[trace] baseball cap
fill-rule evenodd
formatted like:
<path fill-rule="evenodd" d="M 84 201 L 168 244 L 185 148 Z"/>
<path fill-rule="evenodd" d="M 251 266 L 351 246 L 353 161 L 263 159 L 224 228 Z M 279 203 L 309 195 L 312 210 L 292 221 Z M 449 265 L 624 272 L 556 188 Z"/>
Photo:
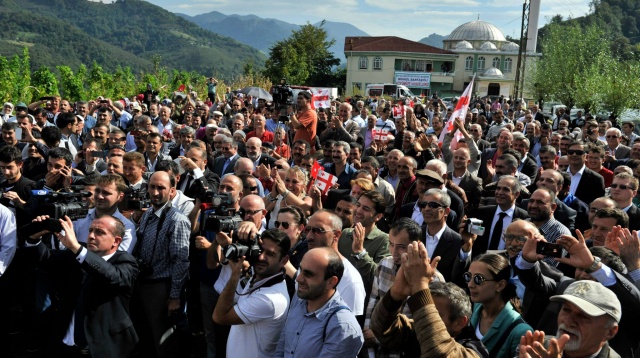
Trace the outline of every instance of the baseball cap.
<path fill-rule="evenodd" d="M 479 113 L 478 109 L 475 108 L 471 110 L 472 115 L 473 114 L 477 114 Z"/>
<path fill-rule="evenodd" d="M 15 106 L 16 110 L 19 108 L 29 109 L 28 108 L 28 107 L 25 102 L 20 102 Z"/>
<path fill-rule="evenodd" d="M 142 110 L 140 105 L 138 104 L 140 103 L 134 102 L 133 102 L 131 106 L 132 110 L 140 110 L 140 111 Z"/>
<path fill-rule="evenodd" d="M 565 289 L 564 294 L 550 297 L 550 301 L 567 301 L 572 303 L 579 307 L 584 313 L 592 317 L 602 316 L 606 314 L 613 318 L 620 323 L 621 315 L 621 305 L 615 293 L 598 282 L 587 280 L 581 280 L 571 284 Z"/>
<path fill-rule="evenodd" d="M 426 179 L 431 182 L 440 185 L 442 185 L 444 182 L 443 178 L 437 173 L 434 171 L 427 169 L 421 169 L 416 172 L 416 177 L 422 178 Z"/>

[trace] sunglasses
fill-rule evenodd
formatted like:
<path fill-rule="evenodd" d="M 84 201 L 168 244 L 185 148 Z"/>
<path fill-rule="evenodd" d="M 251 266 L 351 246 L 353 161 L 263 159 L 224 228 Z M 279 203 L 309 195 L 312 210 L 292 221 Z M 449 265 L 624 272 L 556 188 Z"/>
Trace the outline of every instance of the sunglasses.
<path fill-rule="evenodd" d="M 585 151 L 581 150 L 567 150 L 567 153 L 570 155 L 576 155 L 580 156 L 585 154 Z"/>
<path fill-rule="evenodd" d="M 503 235 L 503 239 L 505 242 L 509 242 L 515 240 L 519 243 L 525 243 L 527 240 L 527 238 L 523 236 L 511 235 L 505 235 L 507 234 Z"/>
<path fill-rule="evenodd" d="M 418 202 L 417 204 L 419 208 L 423 209 L 427 207 L 428 206 L 432 209 L 444 208 L 445 207 L 443 204 L 436 202 L 430 201 L 432 202 Z"/>
<path fill-rule="evenodd" d="M 469 272 L 465 272 L 463 275 L 464 281 L 467 283 L 471 282 L 472 279 L 475 285 L 481 286 L 485 281 L 497 281 L 494 279 L 487 279 L 483 276 L 479 274 L 472 274 Z"/>
<path fill-rule="evenodd" d="M 275 221 L 275 228 L 279 228 L 281 226 L 286 230 L 290 228 L 291 224 L 288 222 L 283 222 Z"/>
<path fill-rule="evenodd" d="M 628 190 L 626 189 L 636 190 L 630 186 L 622 184 L 614 184 L 616 183 L 612 184 L 609 186 L 613 189 L 620 188 L 622 190 Z"/>
<path fill-rule="evenodd" d="M 328 232 L 332 232 L 335 230 L 328 230 L 318 227 L 306 227 L 304 231 L 305 236 L 306 235 L 310 232 L 311 232 L 316 235 L 321 234 L 323 234 Z"/>
<path fill-rule="evenodd" d="M 258 189 L 258 186 L 243 186 L 243 188 L 251 191 L 254 191 Z"/>
<path fill-rule="evenodd" d="M 276 168 L 281 170 L 284 169 L 284 166 L 280 164 L 274 166 L 276 167 Z"/>
<path fill-rule="evenodd" d="M 615 139 L 619 137 L 616 135 L 607 135 L 606 138 L 609 139 Z"/>
<path fill-rule="evenodd" d="M 245 217 L 246 215 L 250 215 L 252 216 L 263 211 L 263 209 L 253 210 L 246 210 L 241 208 L 238 212 L 240 216 L 241 217 Z"/>

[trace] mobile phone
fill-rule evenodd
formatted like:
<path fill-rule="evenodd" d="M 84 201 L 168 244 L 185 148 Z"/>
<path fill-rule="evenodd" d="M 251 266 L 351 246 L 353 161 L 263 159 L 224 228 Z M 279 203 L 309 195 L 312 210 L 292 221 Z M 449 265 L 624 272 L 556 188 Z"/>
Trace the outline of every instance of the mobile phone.
<path fill-rule="evenodd" d="M 141 133 L 141 131 L 137 130 L 132 130 L 128 133 L 130 134 L 135 137 L 135 136 L 139 136 Z"/>
<path fill-rule="evenodd" d="M 269 159 L 268 157 L 263 155 L 264 156 L 261 156 L 259 163 L 264 165 L 267 166 L 269 165 Z"/>
<path fill-rule="evenodd" d="M 109 101 L 107 100 L 101 100 L 100 103 L 105 104 L 109 103 Z"/>
<path fill-rule="evenodd" d="M 562 257 L 562 255 L 563 249 L 561 245 L 552 243 L 544 242 L 538 242 L 536 246 L 536 253 L 539 254 L 550 257 L 554 257 L 558 258 Z"/>
<path fill-rule="evenodd" d="M 106 158 L 105 152 L 103 151 L 92 151 L 91 153 L 91 157 L 96 158 Z"/>

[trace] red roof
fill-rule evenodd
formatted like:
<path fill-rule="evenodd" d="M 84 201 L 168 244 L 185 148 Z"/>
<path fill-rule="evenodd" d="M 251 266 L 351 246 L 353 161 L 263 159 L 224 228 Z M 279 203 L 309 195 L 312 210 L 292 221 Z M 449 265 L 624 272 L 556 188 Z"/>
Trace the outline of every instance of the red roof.
<path fill-rule="evenodd" d="M 444 54 L 456 55 L 453 52 L 439 48 L 393 36 L 385 36 L 381 37 L 345 37 L 344 52 L 404 52 L 421 53 Z"/>

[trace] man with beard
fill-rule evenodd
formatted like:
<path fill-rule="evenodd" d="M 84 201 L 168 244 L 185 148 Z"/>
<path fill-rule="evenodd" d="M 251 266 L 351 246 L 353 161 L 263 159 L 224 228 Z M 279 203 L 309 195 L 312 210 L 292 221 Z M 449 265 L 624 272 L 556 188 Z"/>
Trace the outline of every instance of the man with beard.
<path fill-rule="evenodd" d="M 539 155 L 540 166 L 543 170 L 552 169 L 557 169 L 557 152 L 555 147 L 549 146 L 543 146 L 540 148 Z"/>
<path fill-rule="evenodd" d="M 539 173 L 538 179 L 535 184 L 537 189 L 541 188 L 545 188 L 555 193 L 556 197 L 555 202 L 557 206 L 553 216 L 560 222 L 564 224 L 573 232 L 577 228 L 581 230 L 586 230 L 589 226 L 587 215 L 588 213 L 588 206 L 577 198 L 569 206 L 558 197 L 564 185 L 565 185 L 563 175 L 556 170 L 548 169 Z M 528 209 L 528 198 L 521 202 L 520 207 Z"/>
<path fill-rule="evenodd" d="M 339 185 L 339 189 L 351 189 L 350 181 L 355 175 L 356 169 L 347 162 L 350 151 L 350 147 L 347 142 L 339 141 L 334 144 L 332 151 L 332 163 L 324 163 L 324 170 L 328 173 L 333 175 L 338 178 L 337 184 Z"/>
<path fill-rule="evenodd" d="M 416 189 L 416 178 L 415 173 L 417 169 L 417 162 L 414 158 L 407 156 L 400 159 L 397 164 L 397 172 L 399 181 L 396 188 L 396 202 L 394 219 L 400 217 L 401 211 L 403 205 L 417 200 L 419 196 Z"/>
<path fill-rule="evenodd" d="M 535 225 L 548 242 L 553 243 L 563 235 L 571 235 L 570 230 L 563 224 L 555 219 L 553 214 L 558 205 L 555 203 L 556 195 L 553 191 L 545 188 L 540 188 L 533 192 L 529 200 L 528 205 L 527 212 L 529 216 L 529 220 Z M 545 260 L 556 267 L 558 263 L 552 257 Z"/>
<path fill-rule="evenodd" d="M 261 252 L 257 258 L 241 256 L 236 260 L 229 260 L 228 264 L 231 268 L 231 275 L 216 304 L 213 313 L 213 320 L 219 325 L 232 325 L 227 343 L 227 356 L 251 357 L 270 356 L 274 355 L 279 336 L 286 320 L 289 297 L 283 268 L 288 261 L 288 252 L 290 248 L 290 240 L 285 232 L 278 230 L 267 230 L 262 233 L 260 246 Z M 243 275 L 245 259 L 252 266 L 253 272 L 248 285 L 244 282 L 240 282 Z"/>
<path fill-rule="evenodd" d="M 291 303 L 284 328 L 280 337 L 274 357 L 284 357 L 286 351 L 286 356 L 353 357 L 357 355 L 363 344 L 363 335 L 359 324 L 350 309 L 346 307 L 346 303 L 343 299 L 337 286 L 341 283 L 345 273 L 344 261 L 337 252 L 329 247 L 311 249 L 305 254 L 300 265 L 300 272 L 296 279 L 298 286 L 297 293 Z"/>
<path fill-rule="evenodd" d="M 342 221 L 342 231 L 354 227 L 354 214 L 356 209 L 356 205 L 357 199 L 352 196 L 344 196 L 337 202 L 336 207 L 333 211 Z"/>
<path fill-rule="evenodd" d="M 310 144 L 303 140 L 298 140 L 293 143 L 292 158 L 290 163 L 291 167 L 296 166 L 300 166 L 301 164 L 302 157 L 310 153 Z"/>
<path fill-rule="evenodd" d="M 348 306 L 356 316 L 364 316 L 364 311 L 365 299 L 366 293 L 362 278 L 357 269 L 350 263 L 348 259 L 339 253 L 338 246 L 338 242 L 342 232 L 342 222 L 338 216 L 331 212 L 326 210 L 320 210 L 313 214 L 309 219 L 304 231 L 308 244 L 309 250 L 321 247 L 327 247 L 336 251 L 340 256 L 341 261 L 344 266 L 344 273 L 340 281 L 337 286 L 338 291 Z M 301 263 L 300 272 L 305 269 Z M 304 263 L 304 257 L 302 262 Z"/>
<path fill-rule="evenodd" d="M 276 158 L 271 157 L 267 154 L 262 154 L 262 142 L 258 137 L 254 137 L 247 140 L 246 145 L 247 157 L 253 161 L 255 169 L 257 168 L 262 164 L 273 167 L 276 161 Z"/>

